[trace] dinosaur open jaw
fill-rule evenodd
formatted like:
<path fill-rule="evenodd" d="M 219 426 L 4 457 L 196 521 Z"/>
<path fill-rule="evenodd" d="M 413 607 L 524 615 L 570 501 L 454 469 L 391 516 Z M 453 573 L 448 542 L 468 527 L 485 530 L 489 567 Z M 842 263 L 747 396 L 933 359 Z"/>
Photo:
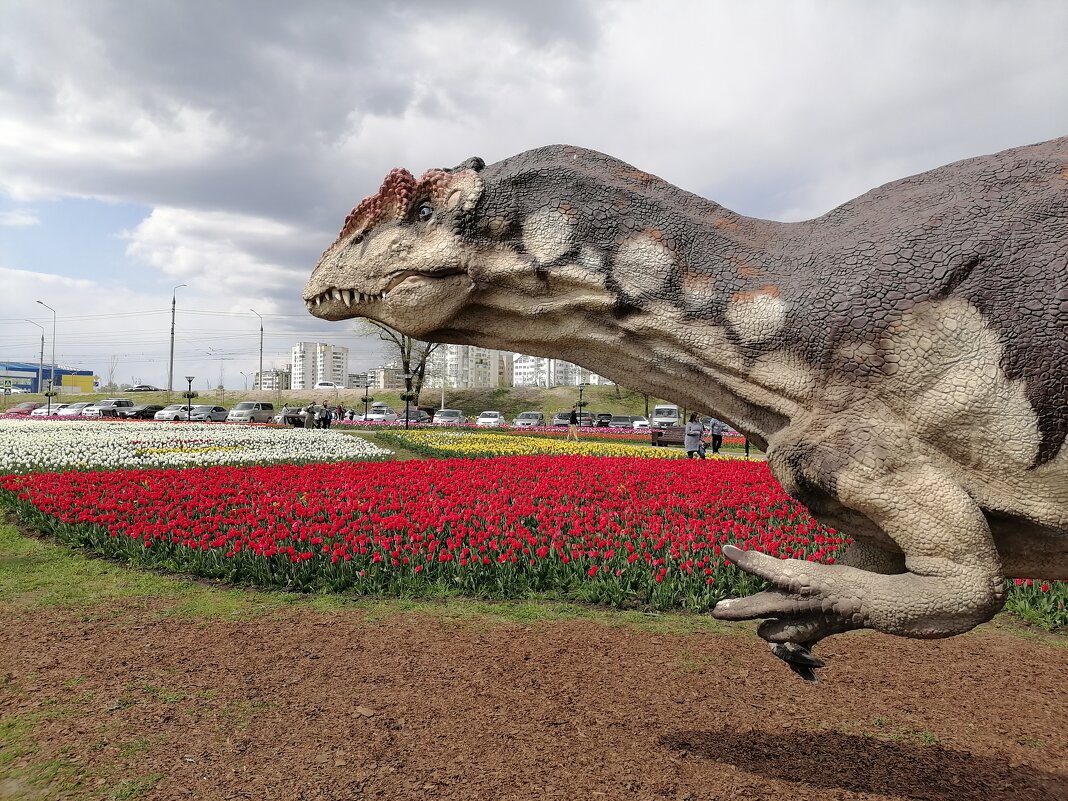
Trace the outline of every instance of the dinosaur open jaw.
<path fill-rule="evenodd" d="M 369 293 L 361 292 L 351 289 L 344 289 L 332 288 L 304 301 L 307 307 L 311 312 L 323 304 L 332 301 L 339 303 L 351 308 L 354 304 L 363 305 L 378 302 L 384 299 L 387 293 L 384 291 L 376 293 Z"/>
<path fill-rule="evenodd" d="M 368 292 L 347 288 L 331 287 L 305 299 L 306 308 L 315 316 L 325 319 L 343 319 L 354 316 L 374 316 L 375 309 L 384 309 L 392 292 L 403 285 L 408 289 L 467 274 L 462 269 L 445 273 L 430 274 L 414 271 L 406 271 L 395 276 L 390 280 L 385 289 L 375 292 Z"/>

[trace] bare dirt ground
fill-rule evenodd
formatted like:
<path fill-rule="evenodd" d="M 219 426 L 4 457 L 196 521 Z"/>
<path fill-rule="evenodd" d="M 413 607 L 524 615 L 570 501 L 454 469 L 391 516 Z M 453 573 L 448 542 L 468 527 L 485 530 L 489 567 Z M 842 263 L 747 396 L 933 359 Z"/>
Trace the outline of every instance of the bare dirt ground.
<path fill-rule="evenodd" d="M 771 656 L 753 634 L 668 634 L 580 619 L 525 625 L 479 617 L 458 621 L 423 613 L 394 614 L 375 620 L 355 611 L 324 613 L 294 610 L 244 621 L 195 621 L 161 615 L 158 602 L 131 601 L 93 612 L 6 610 L 0 640 L 0 713 L 9 720 L 32 721 L 24 739 L 37 749 L 0 755 L 8 767 L 51 760 L 56 776 L 42 785 L 9 778 L 0 787 L 0 798 L 96 798 L 297 800 L 402 799 L 652 799 L 1068 799 L 1068 648 L 1002 631 L 996 625 L 944 642 L 916 642 L 864 633 L 833 638 L 818 650 L 830 663 L 817 686 L 804 684 Z"/>

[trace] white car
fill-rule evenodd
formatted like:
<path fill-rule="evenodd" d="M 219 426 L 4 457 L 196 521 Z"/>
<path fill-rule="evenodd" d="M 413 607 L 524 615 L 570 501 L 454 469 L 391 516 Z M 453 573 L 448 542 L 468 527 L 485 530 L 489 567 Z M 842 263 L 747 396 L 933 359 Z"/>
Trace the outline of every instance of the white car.
<path fill-rule="evenodd" d="M 184 404 L 172 404 L 155 413 L 154 419 L 164 421 L 185 420 L 187 415 L 187 406 Z"/>
<path fill-rule="evenodd" d="M 49 415 L 49 409 L 47 404 L 35 409 L 30 412 L 30 416 L 36 416 L 41 417 Z M 51 407 L 51 415 L 55 416 L 61 413 L 60 410 L 66 407 L 69 404 L 53 404 Z"/>
<path fill-rule="evenodd" d="M 476 426 L 483 427 L 499 427 L 505 423 L 505 417 L 500 411 L 483 411 L 476 420 Z"/>
<path fill-rule="evenodd" d="M 124 398 L 111 398 L 107 399 L 103 399 L 85 407 L 81 412 L 82 416 L 93 417 L 117 417 L 117 409 L 132 407 L 136 404 L 130 399 Z"/>
<path fill-rule="evenodd" d="M 328 381 L 319 381 L 314 385 L 313 390 L 335 390 L 343 388 L 334 382 Z"/>
<path fill-rule="evenodd" d="M 90 402 L 76 402 L 65 405 L 56 413 L 59 416 L 80 416 L 83 410 L 93 404 Z"/>
<path fill-rule="evenodd" d="M 632 420 L 632 426 L 634 430 L 643 429 L 650 429 L 650 423 L 648 419 L 642 416 L 634 416 Z"/>
<path fill-rule="evenodd" d="M 388 406 L 382 405 L 373 405 L 367 413 L 361 417 L 363 420 L 369 422 L 394 422 L 398 419 L 398 415 L 393 409 Z"/>

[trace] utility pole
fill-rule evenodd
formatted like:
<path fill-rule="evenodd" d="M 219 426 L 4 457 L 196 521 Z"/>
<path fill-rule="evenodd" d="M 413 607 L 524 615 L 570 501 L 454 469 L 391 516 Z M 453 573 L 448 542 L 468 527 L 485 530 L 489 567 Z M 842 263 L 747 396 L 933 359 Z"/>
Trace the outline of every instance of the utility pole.
<path fill-rule="evenodd" d="M 259 367 L 257 375 L 257 379 L 254 385 L 255 389 L 257 387 L 262 390 L 263 356 L 263 341 L 264 333 L 262 316 L 253 309 L 249 310 L 259 318 L 260 323 L 259 362 Z"/>
<path fill-rule="evenodd" d="M 47 394 L 48 400 L 48 407 L 47 414 L 51 416 L 51 400 L 55 394 L 55 349 L 56 327 L 56 311 L 50 306 L 37 299 L 37 303 L 47 308 L 52 312 L 53 320 L 52 355 L 50 373 L 50 380 L 49 389 Z"/>
<path fill-rule="evenodd" d="M 170 354 L 167 389 L 168 393 L 173 392 L 173 375 L 174 353 L 175 325 L 176 293 L 177 288 L 187 287 L 187 284 L 176 285 L 172 290 L 172 309 L 170 335 Z"/>
<path fill-rule="evenodd" d="M 44 327 L 41 325 L 29 319 L 24 320 L 40 328 L 41 330 L 41 346 L 39 360 L 39 366 L 37 380 L 37 392 L 41 392 L 43 377 L 43 362 L 45 343 Z"/>

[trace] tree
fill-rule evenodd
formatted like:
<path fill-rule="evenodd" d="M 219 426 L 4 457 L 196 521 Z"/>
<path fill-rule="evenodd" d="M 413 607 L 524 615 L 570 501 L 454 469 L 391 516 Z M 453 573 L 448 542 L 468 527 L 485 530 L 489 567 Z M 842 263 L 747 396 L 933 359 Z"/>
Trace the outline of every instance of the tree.
<path fill-rule="evenodd" d="M 397 355 L 403 373 L 412 375 L 412 405 L 418 405 L 418 400 L 426 375 L 428 357 L 439 347 L 441 343 L 430 343 L 421 341 L 405 335 L 380 322 L 366 318 L 358 318 L 357 333 L 366 334 L 376 334 L 381 341 L 392 344 Z"/>

